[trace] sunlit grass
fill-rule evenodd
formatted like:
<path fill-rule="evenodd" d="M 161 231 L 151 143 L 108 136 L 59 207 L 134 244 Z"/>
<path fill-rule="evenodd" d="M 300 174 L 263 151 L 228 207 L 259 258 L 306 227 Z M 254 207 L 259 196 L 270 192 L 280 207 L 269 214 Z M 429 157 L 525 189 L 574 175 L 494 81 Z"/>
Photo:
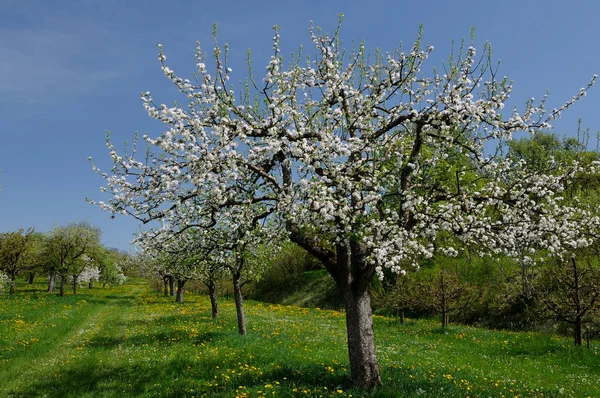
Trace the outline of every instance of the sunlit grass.
<path fill-rule="evenodd" d="M 0 396 L 25 397 L 46 395 L 51 397 L 178 396 L 252 397 L 269 396 L 454 396 L 458 397 L 597 396 L 600 389 L 600 357 L 594 344 L 591 351 L 573 348 L 569 339 L 526 333 L 501 332 L 457 326 L 442 331 L 434 321 L 409 320 L 405 325 L 392 325 L 387 318 L 375 317 L 377 346 L 384 386 L 370 394 L 350 388 L 344 317 L 340 312 L 247 302 L 248 336 L 240 337 L 237 332 L 233 302 L 223 301 L 220 306 L 221 314 L 219 321 L 212 321 L 208 297 L 187 295 L 185 303 L 179 305 L 149 289 L 145 281 L 134 281 L 126 286 L 109 289 L 81 289 L 81 294 L 62 297 L 45 293 L 42 286 L 19 286 L 20 292 L 14 296 L 0 296 Z"/>

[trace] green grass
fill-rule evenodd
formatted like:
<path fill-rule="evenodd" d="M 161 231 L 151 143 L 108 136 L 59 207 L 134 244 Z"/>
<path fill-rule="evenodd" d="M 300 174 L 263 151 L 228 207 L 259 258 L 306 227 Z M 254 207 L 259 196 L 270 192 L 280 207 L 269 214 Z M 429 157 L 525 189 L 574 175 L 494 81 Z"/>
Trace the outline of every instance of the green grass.
<path fill-rule="evenodd" d="M 503 332 L 455 326 L 442 331 L 434 321 L 409 320 L 405 325 L 393 325 L 388 318 L 375 317 L 376 339 L 384 386 L 371 393 L 352 389 L 349 382 L 344 317 L 340 312 L 247 302 L 248 337 L 237 336 L 234 303 L 222 300 L 220 321 L 210 320 L 210 304 L 207 297 L 187 295 L 187 303 L 179 304 L 150 290 L 146 282 L 139 280 L 113 289 L 80 289 L 81 294 L 62 297 L 44 293 L 42 285 L 20 286 L 15 296 L 0 295 L 0 397 L 113 397 L 141 396 L 156 397 L 203 396 L 226 397 L 294 396 L 463 397 L 505 397 L 600 396 L 600 354 L 595 343 L 590 351 L 573 347 L 569 339 L 528 333 Z"/>

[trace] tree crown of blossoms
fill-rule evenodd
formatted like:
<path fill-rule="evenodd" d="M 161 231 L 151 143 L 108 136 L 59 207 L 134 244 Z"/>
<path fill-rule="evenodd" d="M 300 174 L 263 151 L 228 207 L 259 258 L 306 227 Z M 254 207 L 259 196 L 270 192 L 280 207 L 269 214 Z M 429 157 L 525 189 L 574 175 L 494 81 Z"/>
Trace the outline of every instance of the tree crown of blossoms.
<path fill-rule="evenodd" d="M 190 228 L 215 227 L 216 219 L 226 213 L 232 227 L 277 218 L 289 231 L 311 237 L 311 242 L 328 250 L 355 241 L 365 247 L 369 263 L 383 276 L 382 266 L 399 272 L 410 259 L 432 255 L 440 234 L 455 234 L 462 242 L 475 243 L 488 252 L 516 255 L 518 240 L 559 254 L 567 247 L 591 244 L 576 231 L 598 228 L 598 217 L 575 206 L 566 206 L 561 191 L 579 173 L 596 172 L 596 162 L 586 168 L 575 163 L 554 174 L 531 173 L 523 162 L 484 156 L 483 145 L 490 140 L 509 140 L 516 131 L 534 132 L 550 128 L 549 122 L 582 98 L 597 76 L 575 96 L 560 107 L 549 111 L 545 108 L 546 97 L 536 103 L 532 98 L 521 112 L 515 109 L 507 115 L 504 106 L 513 88 L 507 78 L 500 78 L 490 60 L 490 49 L 487 45 L 479 57 L 474 46 L 463 47 L 449 64 L 429 76 L 422 70 L 434 46 L 422 46 L 420 35 L 408 51 L 377 52 L 373 58 L 363 43 L 349 53 L 342 48 L 337 29 L 332 37 L 310 26 L 310 35 L 315 55 L 304 57 L 300 53 L 286 62 L 280 54 L 279 28 L 274 28 L 273 51 L 263 81 L 255 80 L 253 70 L 237 92 L 229 81 L 233 71 L 227 64 L 228 47 L 215 44 L 213 51 L 215 73 L 208 73 L 207 60 L 199 45 L 196 52 L 197 75 L 194 80 L 183 79 L 167 66 L 165 54 L 159 44 L 159 60 L 165 76 L 188 98 L 188 106 L 156 104 L 148 91 L 141 98 L 150 116 L 165 123 L 166 129 L 159 137 L 142 136 L 149 149 L 143 159 L 136 159 L 136 151 L 119 155 L 110 140 L 108 146 L 114 165 L 111 175 L 100 171 L 112 196 L 109 202 L 97 202 L 104 210 L 132 215 L 146 224 L 160 218 L 165 232 L 174 233 Z M 452 243 L 436 248 L 449 255 L 458 252 Z M 440 170 L 453 170 L 444 175 Z"/>

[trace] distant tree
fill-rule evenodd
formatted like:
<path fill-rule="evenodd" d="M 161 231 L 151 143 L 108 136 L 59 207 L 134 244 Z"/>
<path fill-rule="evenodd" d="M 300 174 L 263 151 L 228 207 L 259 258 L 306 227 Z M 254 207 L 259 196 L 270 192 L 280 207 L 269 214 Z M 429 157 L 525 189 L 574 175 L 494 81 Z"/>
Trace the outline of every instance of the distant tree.
<path fill-rule="evenodd" d="M 218 297 L 217 287 L 219 281 L 223 279 L 226 271 L 222 264 L 217 261 L 206 259 L 207 263 L 198 279 L 205 285 L 208 290 L 209 296 L 211 303 L 211 315 L 213 320 L 217 320 L 219 316 Z"/>
<path fill-rule="evenodd" d="M 124 283 L 126 279 L 121 266 L 127 266 L 128 262 L 126 260 L 128 254 L 117 249 L 100 246 L 92 253 L 92 256 L 95 267 L 98 268 L 99 275 L 96 281 L 101 282 L 103 287 L 107 285 L 119 285 Z M 92 288 L 94 279 L 89 282 L 89 287 Z"/>
<path fill-rule="evenodd" d="M 141 245 L 138 251 L 129 254 L 121 259 L 120 264 L 122 269 L 134 270 L 138 274 L 145 278 L 154 279 L 158 278 L 162 281 L 163 285 L 164 296 L 175 296 L 174 283 L 174 279 L 169 273 L 168 267 L 157 254 L 155 250 L 144 250 Z"/>
<path fill-rule="evenodd" d="M 94 285 L 94 282 L 98 282 L 100 279 L 101 271 L 96 262 L 93 258 L 92 261 L 88 261 L 88 263 L 82 271 L 77 279 L 78 283 L 82 284 L 87 283 L 89 289 L 92 289 Z"/>
<path fill-rule="evenodd" d="M 384 280 L 382 288 L 378 291 L 373 292 L 375 304 L 379 306 L 393 310 L 396 318 L 396 322 L 400 321 L 401 324 L 404 324 L 405 316 L 405 311 L 416 302 L 415 295 L 415 284 L 410 273 L 403 272 L 395 275 L 395 278 L 388 278 Z"/>
<path fill-rule="evenodd" d="M 600 268 L 594 255 L 594 261 L 589 254 L 581 256 L 573 256 L 569 259 L 558 261 L 555 265 L 546 267 L 540 278 L 539 291 L 542 301 L 546 308 L 556 320 L 569 324 L 573 327 L 574 345 L 582 346 L 582 325 L 591 322 L 600 310 Z"/>
<path fill-rule="evenodd" d="M 175 302 L 182 303 L 184 298 L 185 285 L 190 279 L 194 279 L 196 271 L 190 253 L 183 246 L 183 236 L 178 235 L 177 239 L 173 239 L 166 244 L 158 239 L 149 239 L 142 241 L 138 238 L 137 243 L 141 250 L 137 260 L 144 269 L 143 274 L 154 276 L 158 275 L 163 279 L 165 296 L 169 294 L 175 297 Z"/>
<path fill-rule="evenodd" d="M 84 283 L 88 283 L 88 286 L 92 286 L 94 280 L 99 281 L 100 271 L 98 267 L 97 267 L 95 259 L 89 254 L 84 254 L 71 263 L 68 270 L 67 280 L 71 283 L 73 294 L 77 294 L 77 287 Z M 94 253 L 97 249 L 93 249 Z"/>
<path fill-rule="evenodd" d="M 53 291 L 56 276 L 60 276 L 60 295 L 64 297 L 64 287 L 70 276 L 71 277 L 73 290 L 76 294 L 77 279 L 88 264 L 83 256 L 93 253 L 100 244 L 100 230 L 90 225 L 86 222 L 79 223 L 71 223 L 61 227 L 56 227 L 51 230 L 46 240 L 43 253 L 50 274 L 49 285 L 49 291 Z"/>
<path fill-rule="evenodd" d="M 16 287 L 16 278 L 17 274 L 31 266 L 32 254 L 32 242 L 34 230 L 31 228 L 27 230 L 20 229 L 14 232 L 0 233 L 0 270 L 6 273 L 10 279 L 10 288 L 9 293 L 14 294 Z"/>
<path fill-rule="evenodd" d="M 43 253 L 42 254 L 44 243 L 45 237 L 44 233 L 34 232 L 31 238 L 30 249 L 28 258 L 29 266 L 27 267 L 27 271 L 26 280 L 30 285 L 34 283 L 35 276 L 43 273 L 43 266 L 44 262 Z"/>
<path fill-rule="evenodd" d="M 227 258 L 225 257 L 221 243 L 217 234 L 213 235 L 200 233 L 199 231 L 190 230 L 184 235 L 186 240 L 182 240 L 181 245 L 179 250 L 186 253 L 187 267 L 193 269 L 194 279 L 198 280 L 205 285 L 208 290 L 209 296 L 211 303 L 211 315 L 214 320 L 218 319 L 219 313 L 218 308 L 217 285 L 227 274 L 228 269 L 226 264 Z"/>
<path fill-rule="evenodd" d="M 480 295 L 470 283 L 461 279 L 459 274 L 456 270 L 449 267 L 441 267 L 426 274 L 418 284 L 417 291 L 417 295 L 421 304 L 426 308 L 437 312 L 441 317 L 441 326 L 444 328 L 448 326 L 450 315 L 463 310 L 480 297 Z"/>

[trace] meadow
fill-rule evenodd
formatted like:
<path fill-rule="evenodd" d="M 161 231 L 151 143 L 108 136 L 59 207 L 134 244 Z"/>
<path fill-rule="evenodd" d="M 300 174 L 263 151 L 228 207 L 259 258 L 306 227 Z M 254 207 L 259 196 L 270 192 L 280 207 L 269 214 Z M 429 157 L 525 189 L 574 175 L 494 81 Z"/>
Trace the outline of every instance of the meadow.
<path fill-rule="evenodd" d="M 389 318 L 376 316 L 374 320 L 378 355 L 385 385 L 371 393 L 350 388 L 344 317 L 342 312 L 276 305 L 247 300 L 248 336 L 238 336 L 233 300 L 221 299 L 219 321 L 211 320 L 209 297 L 188 294 L 181 305 L 153 290 L 146 280 L 134 280 L 121 287 L 81 289 L 79 294 L 62 297 L 45 293 L 43 283 L 31 285 L 19 284 L 17 295 L 0 295 L 0 397 L 114 397 L 118 396 L 175 397 L 319 397 L 323 396 L 424 397 L 600 397 L 600 342 L 592 341 L 591 350 L 573 347 L 569 337 L 487 330 L 453 325 L 444 331 L 436 320 L 409 320 L 403 325 L 397 325 Z"/>

